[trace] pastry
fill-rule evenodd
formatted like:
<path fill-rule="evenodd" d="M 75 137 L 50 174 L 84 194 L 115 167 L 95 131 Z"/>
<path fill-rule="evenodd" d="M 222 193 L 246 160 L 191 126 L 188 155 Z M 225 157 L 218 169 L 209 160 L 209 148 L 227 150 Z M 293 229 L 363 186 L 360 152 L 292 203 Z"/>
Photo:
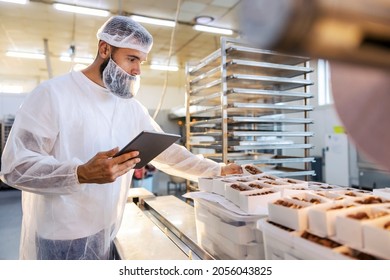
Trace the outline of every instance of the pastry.
<path fill-rule="evenodd" d="M 249 172 L 249 173 L 253 175 L 260 174 L 262 173 L 262 171 L 256 167 L 251 165 L 247 165 L 246 167 L 245 165 L 245 170 Z"/>
<path fill-rule="evenodd" d="M 320 237 L 307 232 L 308 231 L 306 231 L 302 233 L 301 237 L 316 243 L 329 248 L 335 248 L 341 246 L 341 244 L 329 239 Z"/>

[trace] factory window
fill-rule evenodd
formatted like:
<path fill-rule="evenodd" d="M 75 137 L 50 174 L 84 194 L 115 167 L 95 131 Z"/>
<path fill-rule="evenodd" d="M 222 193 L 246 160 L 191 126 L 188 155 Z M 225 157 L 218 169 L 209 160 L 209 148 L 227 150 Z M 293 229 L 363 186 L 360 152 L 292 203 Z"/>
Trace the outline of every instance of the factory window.
<path fill-rule="evenodd" d="M 327 60 L 319 59 L 318 62 L 318 67 L 317 71 L 318 75 L 318 104 L 319 106 L 323 105 L 332 104 L 333 103 L 333 99 L 331 93 L 330 74 L 329 63 Z"/>

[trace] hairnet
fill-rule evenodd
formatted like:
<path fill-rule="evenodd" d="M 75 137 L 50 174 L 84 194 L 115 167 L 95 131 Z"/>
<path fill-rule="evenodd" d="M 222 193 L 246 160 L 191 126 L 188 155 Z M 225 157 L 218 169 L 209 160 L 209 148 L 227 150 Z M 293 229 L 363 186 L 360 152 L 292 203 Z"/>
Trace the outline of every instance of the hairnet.
<path fill-rule="evenodd" d="M 151 34 L 141 25 L 137 22 L 133 20 L 129 17 L 123 16 L 114 16 L 107 20 L 97 32 L 97 38 L 104 41 L 113 46 L 121 48 L 129 48 L 138 50 L 145 53 L 149 52 L 152 46 L 153 42 L 153 38 Z"/>

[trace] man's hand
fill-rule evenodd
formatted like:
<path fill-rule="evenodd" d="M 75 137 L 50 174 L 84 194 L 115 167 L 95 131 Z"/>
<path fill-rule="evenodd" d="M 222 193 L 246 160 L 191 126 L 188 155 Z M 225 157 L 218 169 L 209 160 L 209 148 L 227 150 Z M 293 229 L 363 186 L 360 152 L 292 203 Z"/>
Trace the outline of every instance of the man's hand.
<path fill-rule="evenodd" d="M 94 183 L 101 184 L 114 182 L 117 178 L 123 175 L 129 171 L 134 168 L 135 164 L 139 162 L 141 158 L 137 158 L 139 152 L 137 151 L 130 152 L 114 158 L 113 157 L 119 150 L 117 147 L 108 151 L 100 152 L 98 153 L 86 163 L 77 167 L 77 173 L 78 179 L 80 183 Z"/>
<path fill-rule="evenodd" d="M 232 174 L 242 174 L 243 172 L 241 166 L 234 163 L 231 163 L 225 166 L 222 166 L 221 171 L 221 175 L 224 176 Z"/>

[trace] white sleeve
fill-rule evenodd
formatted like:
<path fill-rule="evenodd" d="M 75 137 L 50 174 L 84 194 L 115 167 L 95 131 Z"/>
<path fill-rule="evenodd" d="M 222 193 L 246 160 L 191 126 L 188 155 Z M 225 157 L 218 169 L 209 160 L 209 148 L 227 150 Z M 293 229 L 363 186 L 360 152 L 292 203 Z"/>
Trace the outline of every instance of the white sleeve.
<path fill-rule="evenodd" d="M 151 162 L 156 168 L 168 174 L 188 179 L 194 181 L 198 181 L 198 177 L 204 177 L 221 175 L 221 165 L 214 161 L 205 158 L 201 155 L 195 155 L 182 146 L 177 144 L 173 144 L 158 156 Z M 141 105 L 140 105 L 143 109 L 143 114 L 137 117 L 142 118 L 143 129 L 149 130 L 153 130 L 161 132 L 163 131 L 159 125 L 152 119 L 146 109 Z"/>
<path fill-rule="evenodd" d="M 76 159 L 63 162 L 59 162 L 51 153 L 58 135 L 57 118 L 53 108 L 50 105 L 50 98 L 44 90 L 36 90 L 34 94 L 36 98 L 27 98 L 17 115 L 8 137 L 6 145 L 2 155 L 2 167 L 1 174 L 5 182 L 11 186 L 23 190 L 38 193 L 69 193 L 81 188 L 77 176 L 77 166 L 82 163 Z"/>
<path fill-rule="evenodd" d="M 177 144 L 174 144 L 154 159 L 152 163 L 155 167 L 163 171 L 168 174 L 177 176 L 185 178 L 189 180 L 197 181 L 198 177 L 204 177 L 215 176 L 220 175 L 221 171 L 221 165 L 214 161 L 205 158 L 201 155 L 196 155 L 187 150 L 186 148 Z"/>

